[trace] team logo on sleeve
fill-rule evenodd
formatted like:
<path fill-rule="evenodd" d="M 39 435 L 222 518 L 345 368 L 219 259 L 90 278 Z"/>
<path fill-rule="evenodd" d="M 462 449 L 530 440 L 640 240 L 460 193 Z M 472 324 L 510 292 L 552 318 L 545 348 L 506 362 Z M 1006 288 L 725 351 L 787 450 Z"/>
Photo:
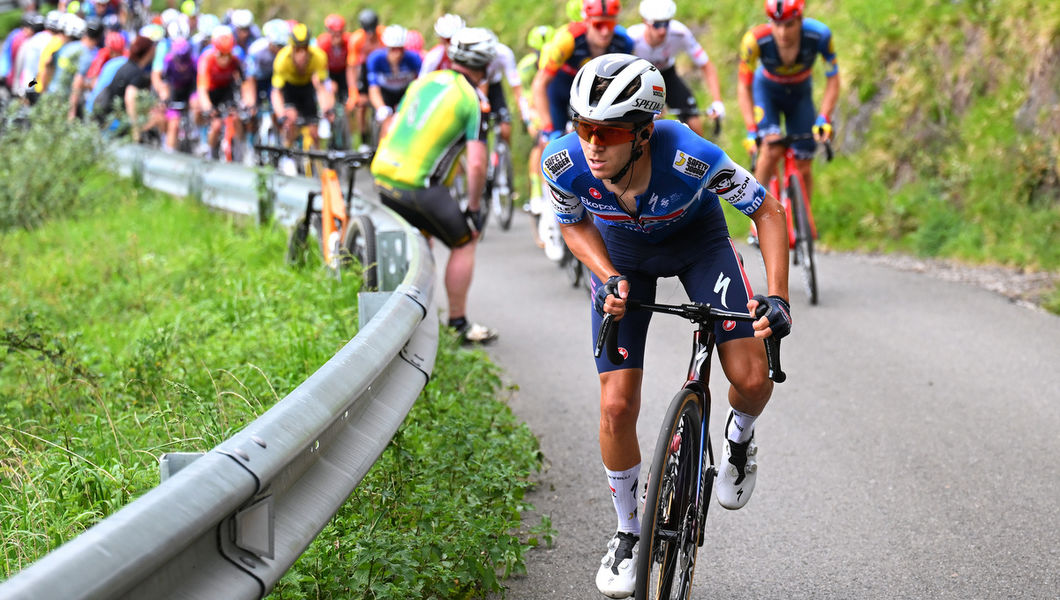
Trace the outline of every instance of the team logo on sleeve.
<path fill-rule="evenodd" d="M 736 188 L 737 186 L 733 179 L 735 172 L 733 169 L 723 169 L 713 176 L 708 185 L 709 189 L 717 195 L 724 195 Z"/>
<path fill-rule="evenodd" d="M 589 190 L 589 194 L 594 198 L 598 200 L 602 198 L 602 194 L 595 188 L 590 186 Z"/>
<path fill-rule="evenodd" d="M 678 150 L 675 156 L 675 160 L 673 165 L 676 170 L 694 178 L 700 179 L 706 174 L 710 167 L 709 164 L 689 155 L 682 151 Z"/>
<path fill-rule="evenodd" d="M 569 151 L 565 149 L 560 152 L 551 155 L 545 158 L 543 162 L 544 171 L 547 176 L 554 181 L 573 166 L 573 162 L 570 156 Z"/>

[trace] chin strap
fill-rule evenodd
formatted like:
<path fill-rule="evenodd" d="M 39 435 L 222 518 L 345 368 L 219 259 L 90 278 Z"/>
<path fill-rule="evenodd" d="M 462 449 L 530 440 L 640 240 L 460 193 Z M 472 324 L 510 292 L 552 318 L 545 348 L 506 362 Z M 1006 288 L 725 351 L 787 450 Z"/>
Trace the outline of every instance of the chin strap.
<path fill-rule="evenodd" d="M 639 159 L 642 154 L 642 149 L 638 147 L 636 138 L 632 143 L 631 157 L 618 173 L 616 173 L 614 177 L 609 178 L 610 183 L 617 185 L 620 180 L 624 177 L 626 173 L 637 159 Z"/>

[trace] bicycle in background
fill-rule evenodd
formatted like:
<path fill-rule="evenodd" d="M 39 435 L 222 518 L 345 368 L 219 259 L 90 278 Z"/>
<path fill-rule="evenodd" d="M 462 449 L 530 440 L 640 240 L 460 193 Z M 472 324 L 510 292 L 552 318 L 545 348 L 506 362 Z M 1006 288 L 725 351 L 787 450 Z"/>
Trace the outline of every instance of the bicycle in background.
<path fill-rule="evenodd" d="M 787 215 L 789 247 L 792 251 L 792 263 L 801 270 L 804 290 L 811 305 L 818 305 L 819 298 L 814 245 L 818 235 L 804 181 L 797 168 L 792 146 L 794 142 L 814 138 L 812 132 L 794 135 L 790 134 L 775 140 L 765 142 L 771 145 L 780 145 L 786 149 L 777 171 L 782 173 L 783 189 L 775 174 L 768 181 L 767 190 L 781 201 Z M 830 142 L 822 142 L 825 149 L 826 158 L 829 162 L 835 157 Z M 757 160 L 757 152 L 751 154 L 752 173 Z M 753 230 L 749 242 L 757 247 L 757 237 Z"/>
<path fill-rule="evenodd" d="M 709 433 L 710 391 L 708 386 L 713 353 L 716 347 L 715 324 L 719 321 L 753 321 L 765 314 L 767 307 L 760 303 L 758 315 L 720 310 L 702 302 L 678 305 L 650 304 L 627 299 L 627 310 L 643 310 L 680 316 L 695 324 L 691 357 L 686 382 L 670 402 L 657 439 L 647 480 L 639 546 L 634 597 L 640 600 L 690 599 L 698 549 L 704 542 L 704 524 L 718 470 L 716 466 Z M 601 324 L 595 348 L 597 358 L 605 349 L 610 362 L 620 364 L 624 359 L 617 346 L 618 322 L 606 313 Z M 787 378 L 780 365 L 780 340 L 765 338 L 770 378 L 779 384 Z"/>
<path fill-rule="evenodd" d="M 274 153 L 298 159 L 315 161 L 325 166 L 318 171 L 322 190 L 308 192 L 304 214 L 296 221 L 288 240 L 286 259 L 288 264 L 304 264 L 309 253 L 319 254 L 320 260 L 340 282 L 342 273 L 355 260 L 362 266 L 363 288 L 370 290 L 378 288 L 377 256 L 374 225 L 355 192 L 355 175 L 357 170 L 369 165 L 374 155 L 373 151 L 364 152 L 307 150 L 260 145 L 255 148 L 260 153 Z M 344 198 L 337 169 L 346 170 L 347 190 Z M 317 197 L 321 198 L 320 209 L 315 206 Z"/>

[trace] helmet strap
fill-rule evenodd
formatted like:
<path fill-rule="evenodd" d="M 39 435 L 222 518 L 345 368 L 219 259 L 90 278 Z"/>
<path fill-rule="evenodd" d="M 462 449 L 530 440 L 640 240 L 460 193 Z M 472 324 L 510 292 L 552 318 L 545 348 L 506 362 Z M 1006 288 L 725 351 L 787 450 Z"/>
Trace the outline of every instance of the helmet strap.
<path fill-rule="evenodd" d="M 638 134 L 643 130 L 644 126 L 634 129 L 634 139 L 631 143 L 631 156 L 625 165 L 613 177 L 609 178 L 609 182 L 616 185 L 625 175 L 628 170 L 630 173 L 630 180 L 627 184 L 626 190 L 630 184 L 631 186 L 632 178 L 631 166 L 642 156 L 643 151 L 639 144 L 640 139 Z M 626 193 L 624 189 L 623 194 Z"/>

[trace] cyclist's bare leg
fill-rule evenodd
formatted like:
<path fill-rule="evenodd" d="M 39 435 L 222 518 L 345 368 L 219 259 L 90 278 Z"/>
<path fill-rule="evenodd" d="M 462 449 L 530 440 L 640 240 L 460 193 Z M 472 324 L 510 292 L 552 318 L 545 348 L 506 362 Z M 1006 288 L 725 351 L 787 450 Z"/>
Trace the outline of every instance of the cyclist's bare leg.
<path fill-rule="evenodd" d="M 719 359 L 724 372 L 731 385 L 728 395 L 730 406 L 736 410 L 751 416 L 757 416 L 761 414 L 769 400 L 773 389 L 773 383 L 768 377 L 768 368 L 764 345 L 759 338 L 742 338 L 728 341 L 718 345 Z"/>
<path fill-rule="evenodd" d="M 641 463 L 641 458 L 636 429 L 641 402 L 640 392 L 643 375 L 643 369 L 621 369 L 600 374 L 601 394 L 600 407 L 599 440 L 602 460 L 606 468 L 613 471 L 624 471 Z"/>
<path fill-rule="evenodd" d="M 293 106 L 284 108 L 284 120 L 282 132 L 285 146 L 291 147 L 294 142 L 297 133 L 296 122 L 298 116 L 297 111 Z"/>
<path fill-rule="evenodd" d="M 179 115 L 175 118 L 167 118 L 166 125 L 165 143 L 166 147 L 175 151 L 180 117 Z"/>
<path fill-rule="evenodd" d="M 475 247 L 478 241 L 474 240 L 462 246 L 451 249 L 445 273 L 445 283 L 448 300 L 448 310 L 450 320 L 466 316 L 466 310 L 467 298 L 472 278 L 475 258 Z"/>
<path fill-rule="evenodd" d="M 812 160 L 796 160 L 796 166 L 803 180 L 806 193 L 807 201 L 808 203 L 812 198 L 813 179 L 812 172 Z"/>
<path fill-rule="evenodd" d="M 758 157 L 754 172 L 755 178 L 764 185 L 768 185 L 771 177 L 778 174 L 779 164 L 780 159 L 783 157 L 785 150 L 782 146 L 775 144 L 769 144 L 768 141 L 780 139 L 780 135 L 771 135 L 763 138 Z"/>
<path fill-rule="evenodd" d="M 212 149 L 218 146 L 222 125 L 222 118 L 219 116 L 210 119 L 210 126 L 208 134 L 208 146 Z"/>
<path fill-rule="evenodd" d="M 510 122 L 505 122 L 500 124 L 500 135 L 503 140 L 508 144 L 510 144 L 511 138 L 511 132 L 512 126 Z"/>

